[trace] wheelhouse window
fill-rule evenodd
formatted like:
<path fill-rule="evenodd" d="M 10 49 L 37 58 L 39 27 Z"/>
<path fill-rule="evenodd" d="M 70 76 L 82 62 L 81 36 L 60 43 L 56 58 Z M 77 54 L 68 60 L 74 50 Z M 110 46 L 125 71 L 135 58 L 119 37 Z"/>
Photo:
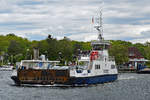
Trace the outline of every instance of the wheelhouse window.
<path fill-rule="evenodd" d="M 93 45 L 93 50 L 99 50 L 108 49 L 109 47 L 109 45 L 97 44 L 98 45 Z"/>
<path fill-rule="evenodd" d="M 95 69 L 100 69 L 100 65 L 95 65 Z"/>

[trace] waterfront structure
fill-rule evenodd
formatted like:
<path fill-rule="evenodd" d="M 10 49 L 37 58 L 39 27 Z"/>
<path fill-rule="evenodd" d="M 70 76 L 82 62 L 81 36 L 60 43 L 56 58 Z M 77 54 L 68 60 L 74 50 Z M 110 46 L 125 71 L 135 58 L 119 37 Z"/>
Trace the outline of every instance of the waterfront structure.
<path fill-rule="evenodd" d="M 148 60 L 144 58 L 137 48 L 135 47 L 130 47 L 128 48 L 129 56 L 129 67 L 132 68 L 136 69 L 139 67 L 137 66 L 145 67 L 145 62 L 149 61 Z"/>
<path fill-rule="evenodd" d="M 129 46 L 128 51 L 129 62 L 122 65 L 118 66 L 119 71 L 137 71 L 137 70 L 146 68 L 146 67 L 145 63 L 149 61 L 150 60 L 145 59 L 143 56 L 136 47 L 130 47 Z"/>

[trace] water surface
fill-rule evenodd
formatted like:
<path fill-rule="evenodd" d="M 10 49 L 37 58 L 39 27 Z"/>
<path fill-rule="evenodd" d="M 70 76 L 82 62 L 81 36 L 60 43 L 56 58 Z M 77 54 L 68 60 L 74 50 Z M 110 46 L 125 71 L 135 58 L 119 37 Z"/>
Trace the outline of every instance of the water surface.
<path fill-rule="evenodd" d="M 100 85 L 94 85 L 86 87 L 52 87 L 30 86 L 26 86 L 18 87 L 20 86 L 15 86 L 12 80 L 10 79 L 11 71 L 0 71 L 0 100 L 150 100 L 150 74 L 141 74 L 129 73 L 119 74 L 118 80 L 112 83 L 98 84 Z"/>

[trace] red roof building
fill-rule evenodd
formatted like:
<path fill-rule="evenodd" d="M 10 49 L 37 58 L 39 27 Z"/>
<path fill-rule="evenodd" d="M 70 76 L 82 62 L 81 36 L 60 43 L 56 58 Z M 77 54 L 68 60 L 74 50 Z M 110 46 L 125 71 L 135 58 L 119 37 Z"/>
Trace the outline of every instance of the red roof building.
<path fill-rule="evenodd" d="M 128 54 L 130 59 L 135 59 L 133 58 L 139 59 L 144 58 L 137 48 L 135 47 L 129 47 L 128 50 Z"/>
<path fill-rule="evenodd" d="M 119 66 L 119 70 L 127 70 L 128 71 L 137 70 L 138 66 L 140 65 L 145 66 L 145 62 L 150 61 L 146 59 L 145 59 L 138 49 L 135 47 L 130 47 L 129 46 L 128 51 L 129 62 L 123 65 L 121 65 Z"/>
<path fill-rule="evenodd" d="M 128 50 L 129 61 L 128 66 L 130 68 L 137 69 L 137 66 L 140 64 L 144 65 L 146 61 L 147 63 L 148 60 L 143 57 L 143 56 L 136 47 L 129 47 Z"/>

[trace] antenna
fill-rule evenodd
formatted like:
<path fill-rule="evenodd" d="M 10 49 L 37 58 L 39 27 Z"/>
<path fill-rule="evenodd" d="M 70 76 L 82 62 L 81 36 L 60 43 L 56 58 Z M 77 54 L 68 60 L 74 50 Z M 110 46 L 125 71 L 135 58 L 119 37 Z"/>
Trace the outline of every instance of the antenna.
<path fill-rule="evenodd" d="M 102 13 L 102 9 L 103 11 L 102 6 L 100 9 L 99 7 L 98 16 L 97 21 L 98 19 L 97 23 L 98 25 L 94 27 L 94 29 L 95 27 L 98 32 L 98 38 L 101 42 L 103 39 L 102 34 L 103 36 L 103 24 L 102 20 L 103 22 Z"/>

